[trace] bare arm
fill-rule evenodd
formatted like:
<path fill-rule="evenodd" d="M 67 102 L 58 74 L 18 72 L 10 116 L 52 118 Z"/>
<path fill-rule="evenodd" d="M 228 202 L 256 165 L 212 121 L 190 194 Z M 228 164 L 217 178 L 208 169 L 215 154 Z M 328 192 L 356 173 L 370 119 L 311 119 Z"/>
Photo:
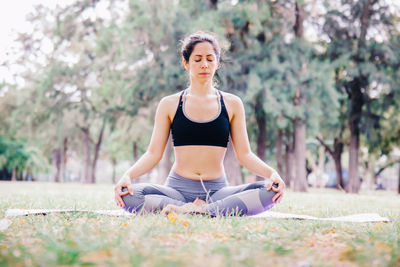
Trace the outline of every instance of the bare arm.
<path fill-rule="evenodd" d="M 166 144 L 168 140 L 170 128 L 170 120 L 168 116 L 168 104 L 164 97 L 160 102 L 157 109 L 155 117 L 155 121 L 151 139 L 150 143 L 146 152 L 140 157 L 138 161 L 125 172 L 124 175 L 128 176 L 131 180 L 135 179 L 146 173 L 158 164 L 162 157 L 165 149 Z"/>
<path fill-rule="evenodd" d="M 122 200 L 121 196 L 129 193 L 133 196 L 133 189 L 131 185 L 131 180 L 135 179 L 149 171 L 161 160 L 169 135 L 171 121 L 170 121 L 168 109 L 170 105 L 169 100 L 163 98 L 158 105 L 155 117 L 155 121 L 152 135 L 150 143 L 147 150 L 134 165 L 129 168 L 120 179 L 117 183 L 114 189 L 115 193 L 115 199 L 118 206 L 124 207 L 124 203 Z M 122 188 L 127 187 L 129 191 L 126 193 L 122 193 Z"/>
<path fill-rule="evenodd" d="M 283 181 L 275 170 L 264 162 L 254 154 L 251 150 L 249 142 L 246 128 L 245 113 L 242 101 L 236 96 L 230 95 L 230 108 L 232 109 L 231 130 L 232 141 L 236 156 L 241 165 L 242 165 L 252 172 L 259 176 L 264 177 L 271 180 L 269 184 L 267 185 L 267 189 L 271 189 L 278 193 L 275 199 L 279 202 L 283 194 L 282 190 L 284 189 L 285 185 Z M 273 188 L 271 184 L 278 184 L 278 188 Z"/>

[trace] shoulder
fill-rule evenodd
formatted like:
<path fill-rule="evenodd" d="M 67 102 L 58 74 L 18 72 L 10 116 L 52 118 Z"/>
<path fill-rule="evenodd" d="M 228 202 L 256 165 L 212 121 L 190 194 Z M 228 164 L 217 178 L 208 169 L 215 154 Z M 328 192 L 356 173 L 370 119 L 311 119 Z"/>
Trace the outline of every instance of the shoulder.
<path fill-rule="evenodd" d="M 182 92 L 180 90 L 180 92 L 163 97 L 160 101 L 158 105 L 158 110 L 163 113 L 167 115 L 171 121 L 172 121 L 179 103 L 179 99 Z"/>
<path fill-rule="evenodd" d="M 164 97 L 160 100 L 159 104 L 159 108 L 166 109 L 170 109 L 174 107 L 176 108 L 179 102 L 179 100 L 181 92 L 177 92 L 179 93 L 172 94 Z"/>
<path fill-rule="evenodd" d="M 237 96 L 231 93 L 224 92 L 220 91 L 222 94 L 225 104 L 226 105 L 232 109 L 235 110 L 240 109 L 243 107 L 243 103 L 240 97 Z"/>

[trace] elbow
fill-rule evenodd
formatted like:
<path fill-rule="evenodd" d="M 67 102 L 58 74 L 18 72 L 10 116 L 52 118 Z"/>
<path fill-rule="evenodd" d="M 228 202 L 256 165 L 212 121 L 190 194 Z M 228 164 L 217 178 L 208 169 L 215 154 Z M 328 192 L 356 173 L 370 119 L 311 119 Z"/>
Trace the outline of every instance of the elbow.
<path fill-rule="evenodd" d="M 153 151 L 149 150 L 146 152 L 153 162 L 154 164 L 154 166 L 158 164 L 162 158 L 163 154 L 163 153 L 157 151 Z"/>
<path fill-rule="evenodd" d="M 238 161 L 242 166 L 246 166 L 247 159 L 250 157 L 248 156 L 252 153 L 241 153 L 235 152 L 236 158 Z"/>

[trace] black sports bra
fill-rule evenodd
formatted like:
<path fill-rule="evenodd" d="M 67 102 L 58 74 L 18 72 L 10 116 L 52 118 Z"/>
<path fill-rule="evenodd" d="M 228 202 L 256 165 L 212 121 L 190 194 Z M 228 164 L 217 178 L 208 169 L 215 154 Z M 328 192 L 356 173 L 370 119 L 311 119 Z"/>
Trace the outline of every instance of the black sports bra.
<path fill-rule="evenodd" d="M 218 146 L 223 147 L 227 147 L 230 131 L 229 117 L 223 100 L 222 94 L 218 91 L 220 98 L 220 104 L 219 115 L 213 119 L 205 121 L 198 121 L 188 118 L 184 111 L 184 102 L 182 101 L 182 97 L 185 91 L 185 90 L 180 94 L 179 104 L 175 115 L 171 125 L 171 129 L 174 146 L 197 145 Z"/>

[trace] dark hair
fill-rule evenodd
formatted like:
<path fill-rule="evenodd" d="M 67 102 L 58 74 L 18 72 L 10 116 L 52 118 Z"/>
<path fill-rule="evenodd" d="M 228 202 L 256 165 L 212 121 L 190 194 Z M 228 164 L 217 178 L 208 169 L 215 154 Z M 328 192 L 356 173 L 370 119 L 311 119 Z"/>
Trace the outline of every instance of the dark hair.
<path fill-rule="evenodd" d="M 200 43 L 207 42 L 211 44 L 215 52 L 217 59 L 218 62 L 220 62 L 221 53 L 221 49 L 217 40 L 215 34 L 214 34 L 210 32 L 204 32 L 200 31 L 186 37 L 182 42 L 181 50 L 181 54 L 183 58 L 186 62 L 189 62 L 190 55 L 191 55 L 193 51 L 196 44 Z"/>

